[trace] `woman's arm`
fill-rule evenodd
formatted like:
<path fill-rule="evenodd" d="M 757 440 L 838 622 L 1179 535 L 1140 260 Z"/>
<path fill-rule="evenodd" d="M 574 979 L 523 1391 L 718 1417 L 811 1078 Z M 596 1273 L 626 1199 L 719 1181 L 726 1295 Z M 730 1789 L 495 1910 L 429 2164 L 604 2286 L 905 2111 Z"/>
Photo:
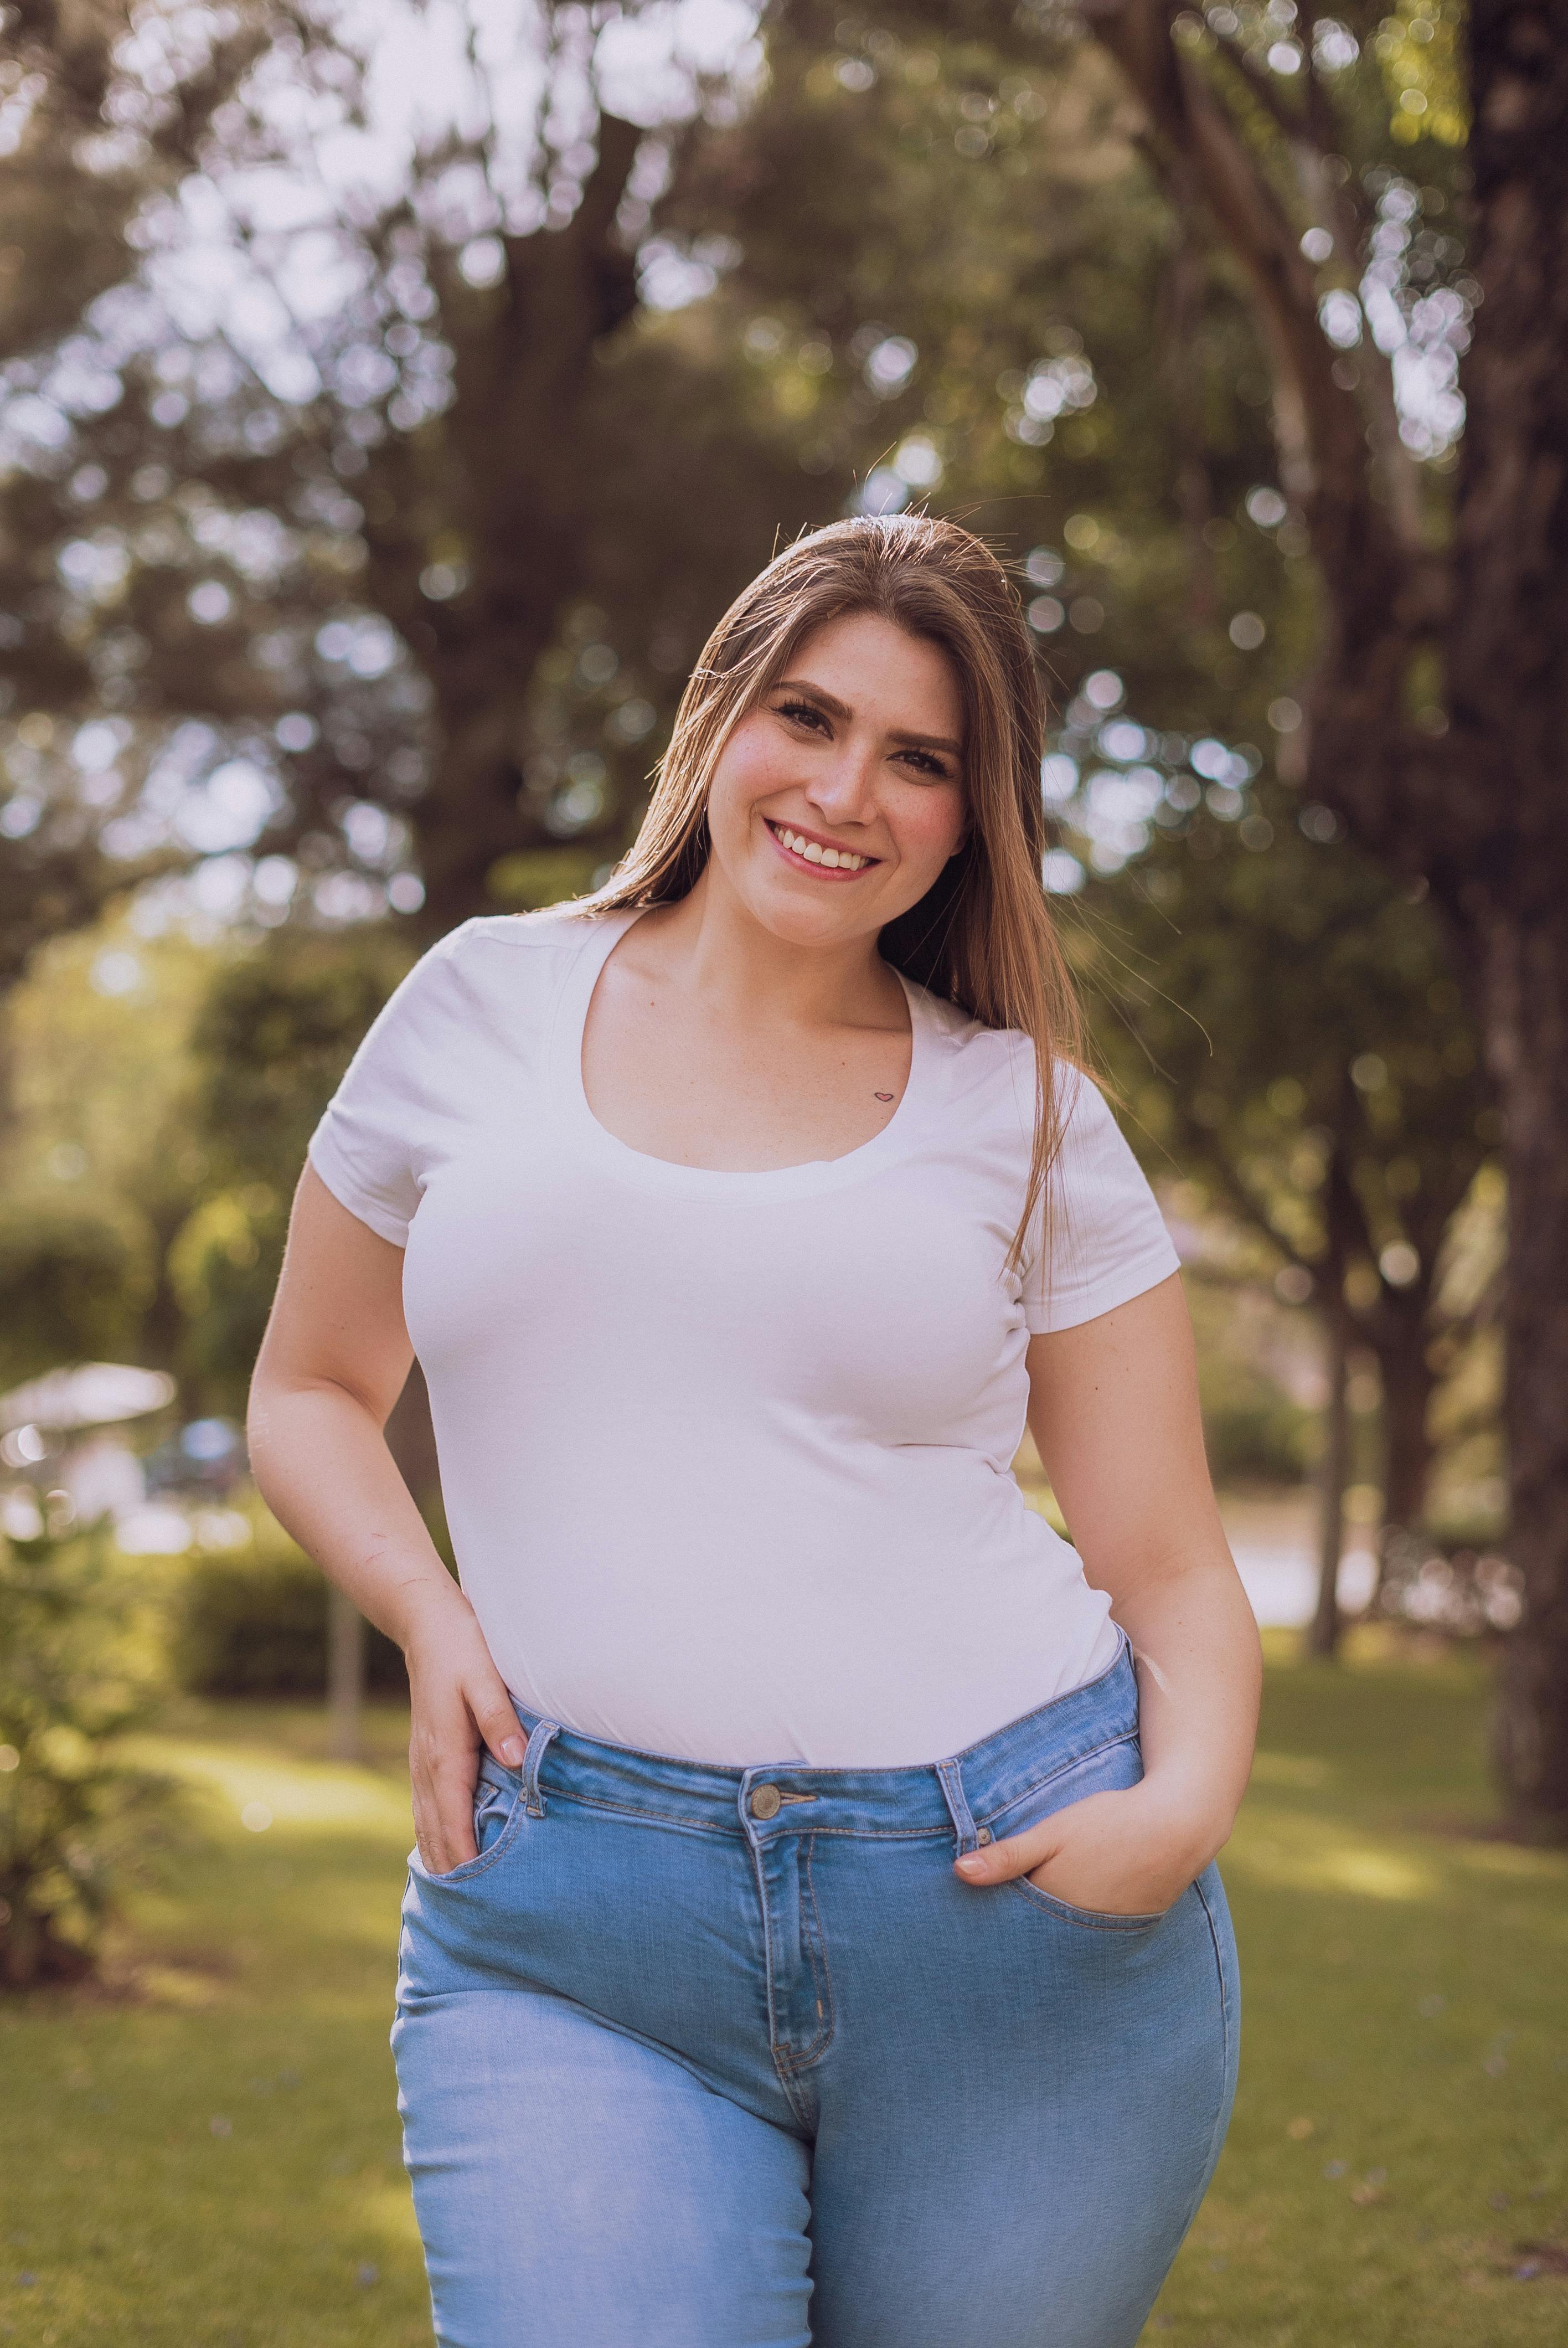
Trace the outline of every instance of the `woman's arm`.
<path fill-rule="evenodd" d="M 1144 1780 L 1132 1789 L 1092 1795 L 1039 1826 L 958 1862 L 965 1878 L 984 1883 L 1023 1874 L 1071 1904 L 1112 1912 L 1141 1912 L 1168 1906 L 1226 1842 L 1251 1769 L 1261 1677 L 1259 1635 L 1222 1529 L 1204 1457 L 1192 1332 L 1179 1279 L 1174 1275 L 1144 1294 L 1071 1330 L 1035 1337 L 1030 1345 L 1030 1426 L 1091 1583 L 1111 1594 L 1113 1616 L 1128 1632 L 1138 1670 Z"/>
<path fill-rule="evenodd" d="M 422 1858 L 435 1874 L 474 1856 L 472 1800 L 481 1743 L 508 1768 L 521 1765 L 523 1733 L 468 1603 L 446 1572 L 384 1439 L 383 1430 L 414 1358 L 401 1308 L 403 1252 L 349 1213 L 308 1165 L 296 1191 L 282 1272 L 251 1385 L 247 1429 L 256 1483 L 276 1517 L 370 1619 L 401 1644 L 409 1663 L 412 1705 L 410 1757 L 416 1833 Z"/>

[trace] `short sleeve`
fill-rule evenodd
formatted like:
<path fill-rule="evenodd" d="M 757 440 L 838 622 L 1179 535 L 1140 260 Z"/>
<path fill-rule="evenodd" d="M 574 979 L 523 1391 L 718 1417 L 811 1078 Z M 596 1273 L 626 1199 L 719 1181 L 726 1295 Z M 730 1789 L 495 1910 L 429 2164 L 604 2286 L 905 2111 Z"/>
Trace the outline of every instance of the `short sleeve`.
<path fill-rule="evenodd" d="M 1026 1323 L 1033 1334 L 1075 1327 L 1149 1290 L 1178 1270 L 1180 1262 L 1150 1186 L 1102 1093 L 1089 1078 L 1076 1070 L 1064 1070 L 1059 1081 L 1068 1095 L 1064 1135 L 1050 1184 L 1046 1244 L 1037 1248 L 1024 1269 L 1023 1293 Z"/>
<path fill-rule="evenodd" d="M 429 951 L 398 985 L 368 1030 L 311 1138 L 308 1161 L 335 1198 L 371 1230 L 397 1247 L 404 1248 L 422 1192 L 430 1134 L 452 1092 L 455 1055 L 461 1056 L 463 1031 L 453 953 L 462 932 L 456 930 Z"/>

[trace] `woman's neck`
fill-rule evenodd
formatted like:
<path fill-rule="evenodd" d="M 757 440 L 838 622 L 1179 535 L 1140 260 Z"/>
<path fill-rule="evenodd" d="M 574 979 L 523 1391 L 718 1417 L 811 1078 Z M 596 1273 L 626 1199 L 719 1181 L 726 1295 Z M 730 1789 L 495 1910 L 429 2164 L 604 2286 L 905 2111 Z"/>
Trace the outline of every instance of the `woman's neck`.
<path fill-rule="evenodd" d="M 653 909 L 638 926 L 644 935 L 627 942 L 656 954 L 665 973 L 701 1000 L 708 1013 L 753 1025 L 809 1028 L 842 1026 L 907 1028 L 907 1008 L 896 975 L 881 957 L 875 934 L 825 944 L 783 939 L 759 922 L 710 864 L 687 896 L 673 905 Z"/>

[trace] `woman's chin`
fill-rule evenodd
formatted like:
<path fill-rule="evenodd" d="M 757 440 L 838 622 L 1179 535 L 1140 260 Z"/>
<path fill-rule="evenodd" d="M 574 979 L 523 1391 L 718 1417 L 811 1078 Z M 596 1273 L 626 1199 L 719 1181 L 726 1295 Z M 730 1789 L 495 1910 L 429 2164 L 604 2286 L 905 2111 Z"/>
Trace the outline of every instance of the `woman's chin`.
<path fill-rule="evenodd" d="M 830 946 L 878 932 L 884 922 L 868 892 L 864 898 L 856 889 L 813 882 L 786 884 L 747 890 L 743 900 L 754 921 L 784 943 L 804 946 Z"/>

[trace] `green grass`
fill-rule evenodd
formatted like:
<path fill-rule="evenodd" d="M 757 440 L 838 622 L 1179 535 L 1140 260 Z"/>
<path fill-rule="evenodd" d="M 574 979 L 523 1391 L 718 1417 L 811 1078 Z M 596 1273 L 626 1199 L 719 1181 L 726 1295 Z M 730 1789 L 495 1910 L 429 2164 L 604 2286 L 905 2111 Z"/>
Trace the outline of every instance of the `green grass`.
<path fill-rule="evenodd" d="M 1346 1671 L 1274 1665 L 1255 1785 L 1225 1865 L 1242 1946 L 1246 1993 L 1242 2088 L 1222 2169 L 1145 2337 L 1151 2348 L 1533 2348 L 1568 2337 L 1568 2273 L 1518 2280 L 1529 2241 L 1568 2246 L 1568 1859 L 1487 1839 L 1483 1680 L 1472 1660 L 1399 1661 L 1365 1642 Z M 396 1911 L 410 1834 L 397 1715 L 373 1715 L 371 1766 L 330 1765 L 320 1716 L 302 1707 L 190 1707 L 159 1742 L 159 1754 L 197 1785 L 209 1840 L 182 1864 L 176 1891 L 143 1900 L 116 1955 L 123 1985 L 108 1993 L 56 1993 L 0 2004 L 0 2336 L 26 2347 L 409 2348 L 430 2338 L 417 2244 L 402 2173 L 387 2043 Z M 258 1802 L 273 1822 L 248 1832 L 239 1813 Z"/>

